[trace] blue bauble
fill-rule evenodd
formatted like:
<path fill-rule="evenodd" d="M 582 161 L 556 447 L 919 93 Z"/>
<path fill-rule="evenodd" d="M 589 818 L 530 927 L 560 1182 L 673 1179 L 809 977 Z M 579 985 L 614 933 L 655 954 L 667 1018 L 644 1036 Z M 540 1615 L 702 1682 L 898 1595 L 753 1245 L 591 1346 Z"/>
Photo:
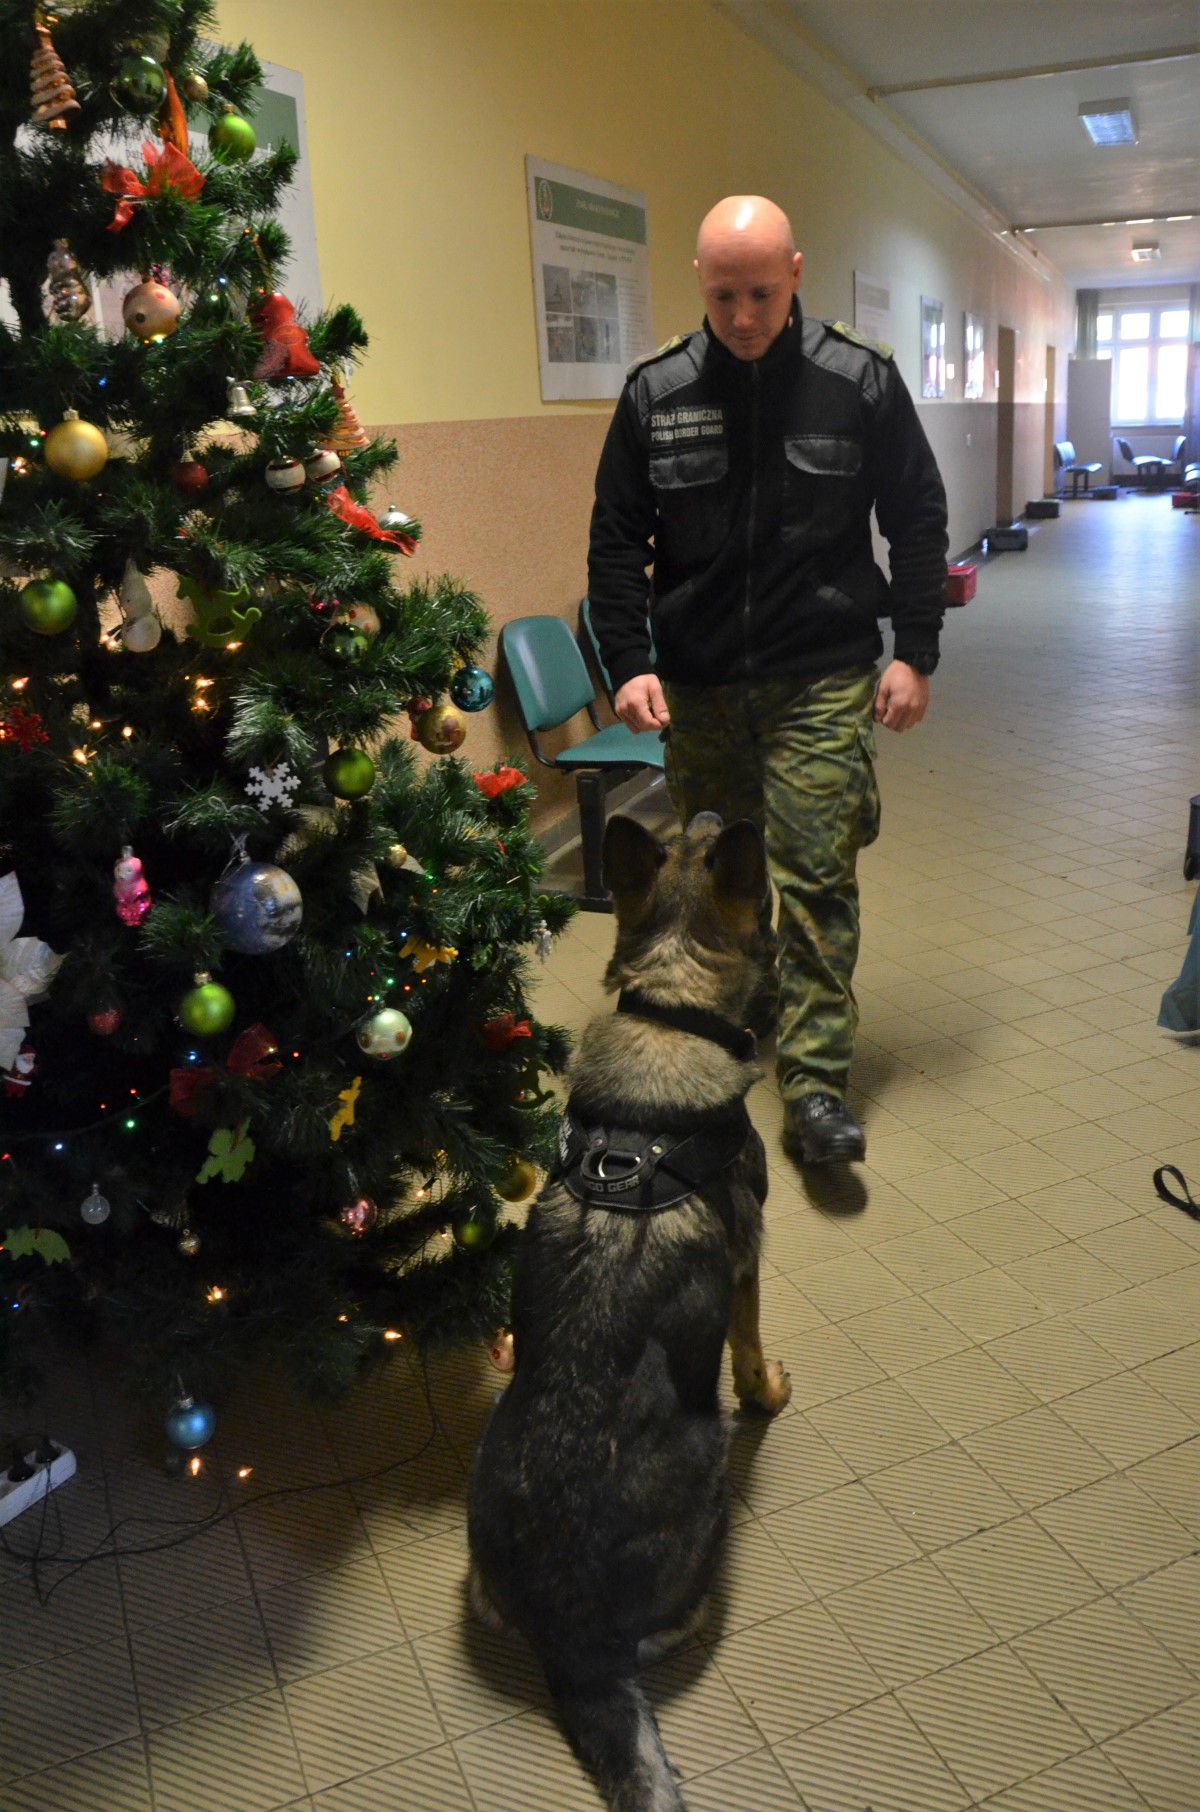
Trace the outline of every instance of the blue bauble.
<path fill-rule="evenodd" d="M 166 1417 L 165 1426 L 168 1437 L 174 1446 L 189 1450 L 198 1448 L 206 1444 L 215 1432 L 216 1422 L 215 1412 L 209 1404 L 185 1397 L 178 1401 Z"/>
<path fill-rule="evenodd" d="M 453 676 L 449 688 L 450 697 L 459 708 L 467 712 L 481 711 L 493 701 L 495 688 L 494 681 L 490 674 L 480 667 L 468 665 L 462 668 Z"/>
<path fill-rule="evenodd" d="M 246 861 L 216 881 L 210 901 L 210 910 L 229 947 L 245 954 L 268 954 L 283 948 L 297 932 L 303 916 L 303 900 L 295 880 L 283 869 L 271 863 Z"/>

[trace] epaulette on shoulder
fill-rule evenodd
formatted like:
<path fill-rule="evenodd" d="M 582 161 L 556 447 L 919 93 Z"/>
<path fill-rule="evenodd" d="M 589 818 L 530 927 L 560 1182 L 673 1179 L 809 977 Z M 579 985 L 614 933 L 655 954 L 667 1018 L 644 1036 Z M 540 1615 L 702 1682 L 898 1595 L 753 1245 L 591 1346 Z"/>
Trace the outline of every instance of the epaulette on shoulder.
<path fill-rule="evenodd" d="M 632 380 L 638 372 L 650 364 L 664 357 L 683 345 L 687 336 L 676 334 L 657 349 L 634 360 L 626 370 L 626 381 Z"/>
<path fill-rule="evenodd" d="M 889 359 L 894 358 L 894 348 L 884 343 L 873 340 L 862 334 L 858 330 L 843 321 L 825 323 L 829 331 L 835 335 L 851 343 Z"/>

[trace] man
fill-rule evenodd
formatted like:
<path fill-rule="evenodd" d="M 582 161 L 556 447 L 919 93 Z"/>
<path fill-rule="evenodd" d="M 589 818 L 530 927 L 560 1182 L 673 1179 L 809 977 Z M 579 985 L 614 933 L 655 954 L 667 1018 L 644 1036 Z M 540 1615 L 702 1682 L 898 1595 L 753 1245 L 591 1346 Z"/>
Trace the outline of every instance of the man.
<path fill-rule="evenodd" d="M 701 225 L 695 262 L 706 312 L 703 326 L 632 367 L 600 460 L 591 530 L 589 589 L 592 618 L 614 687 L 617 713 L 632 730 L 667 729 L 666 770 L 671 796 L 683 823 L 704 808 L 763 827 L 779 903 L 778 1076 L 785 1107 L 784 1146 L 803 1163 L 844 1162 L 865 1157 L 865 1135 L 844 1104 L 858 1013 L 851 985 L 859 938 L 856 856 L 879 832 L 872 722 L 903 732 L 925 715 L 945 601 L 947 539 L 945 494 L 931 450 L 890 354 L 843 326 L 804 320 L 797 300 L 802 261 L 785 214 L 765 197 L 734 196 L 717 203 Z M 871 507 L 890 546 L 891 587 L 872 559 Z M 880 612 L 893 618 L 894 657 L 879 676 Z M 775 1019 L 776 999 L 764 997 L 763 1030 Z"/>

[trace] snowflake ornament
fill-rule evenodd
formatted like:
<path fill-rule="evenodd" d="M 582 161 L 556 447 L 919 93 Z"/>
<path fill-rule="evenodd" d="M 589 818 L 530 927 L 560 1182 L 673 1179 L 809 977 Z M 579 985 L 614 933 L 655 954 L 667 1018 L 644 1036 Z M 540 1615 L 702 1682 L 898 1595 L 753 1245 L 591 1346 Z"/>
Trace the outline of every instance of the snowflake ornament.
<path fill-rule="evenodd" d="M 301 786 L 301 779 L 285 760 L 268 768 L 255 767 L 251 769 L 251 777 L 244 790 L 249 797 L 255 800 L 264 811 L 274 806 L 290 807 L 293 793 Z"/>

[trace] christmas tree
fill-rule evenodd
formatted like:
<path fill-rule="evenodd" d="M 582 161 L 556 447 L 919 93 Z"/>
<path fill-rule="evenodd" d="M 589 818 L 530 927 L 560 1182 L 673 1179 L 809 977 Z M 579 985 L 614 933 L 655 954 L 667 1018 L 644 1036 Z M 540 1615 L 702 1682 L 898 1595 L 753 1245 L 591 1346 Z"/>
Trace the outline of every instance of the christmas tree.
<path fill-rule="evenodd" d="M 333 1393 L 401 1336 L 424 1343 L 490 1335 L 505 1321 L 512 1239 L 503 1204 L 528 1195 L 556 1130 L 544 1077 L 564 1058 L 564 1036 L 529 1016 L 526 963 L 569 914 L 563 899 L 538 893 L 542 856 L 527 826 L 533 787 L 515 765 L 480 774 L 450 754 L 493 691 L 480 659 L 489 625 L 479 600 L 451 578 L 412 577 L 420 524 L 393 508 L 376 517 L 365 498 L 398 455 L 359 426 L 348 384 L 366 333 L 346 305 L 304 320 L 277 284 L 289 249 L 275 212 L 296 160 L 288 144 L 256 149 L 251 118 L 260 70 L 251 49 L 218 47 L 208 0 L 93 0 L 34 15 L 29 0 L 0 0 L 0 471 L 0 1386 L 21 1384 L 43 1326 L 113 1332 L 136 1379 L 161 1396 L 209 1395 L 258 1356 L 278 1357 L 309 1390 Z M 123 322 L 98 320 L 92 280 L 116 285 Z"/>

